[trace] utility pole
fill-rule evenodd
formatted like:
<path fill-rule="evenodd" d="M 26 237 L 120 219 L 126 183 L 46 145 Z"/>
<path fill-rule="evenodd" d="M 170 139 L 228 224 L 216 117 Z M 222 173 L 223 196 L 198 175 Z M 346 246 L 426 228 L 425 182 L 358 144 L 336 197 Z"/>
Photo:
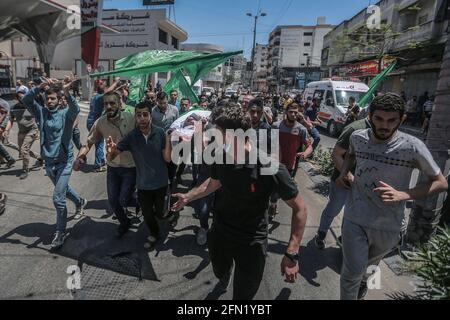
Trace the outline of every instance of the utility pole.
<path fill-rule="evenodd" d="M 261 17 L 267 16 L 268 15 L 260 10 L 259 10 L 257 14 L 253 15 L 252 13 L 247 13 L 247 16 L 252 17 L 254 17 L 254 21 L 253 38 L 253 42 L 251 60 L 251 71 L 250 86 L 250 90 L 253 91 L 254 85 L 254 70 L 255 60 L 254 62 L 255 54 L 256 40 L 257 24 L 258 18 Z"/>

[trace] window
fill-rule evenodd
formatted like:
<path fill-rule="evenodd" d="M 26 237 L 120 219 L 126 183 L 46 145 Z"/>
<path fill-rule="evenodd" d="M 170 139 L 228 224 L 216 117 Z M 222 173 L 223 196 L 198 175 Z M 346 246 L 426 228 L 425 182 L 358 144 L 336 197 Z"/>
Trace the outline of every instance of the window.
<path fill-rule="evenodd" d="M 179 40 L 177 38 L 173 37 L 172 38 L 172 46 L 176 49 L 180 48 L 179 47 Z"/>
<path fill-rule="evenodd" d="M 319 99 L 317 100 L 322 101 L 323 99 L 323 95 L 324 97 L 325 90 L 316 90 L 313 95 L 313 99 Z"/>
<path fill-rule="evenodd" d="M 306 47 L 311 46 L 311 43 L 307 42 L 305 42 L 304 45 Z"/>
<path fill-rule="evenodd" d="M 303 56 L 309 56 L 309 54 L 308 53 L 304 53 Z"/>
<path fill-rule="evenodd" d="M 335 91 L 336 95 L 337 104 L 341 106 L 348 106 L 349 102 L 349 98 L 351 97 L 355 98 L 356 102 L 358 103 L 365 94 L 365 92 L 346 91 L 344 90 L 337 90 Z"/>
<path fill-rule="evenodd" d="M 304 32 L 304 36 L 313 36 L 313 32 Z"/>
<path fill-rule="evenodd" d="M 167 32 L 164 31 L 160 29 L 158 29 L 159 31 L 159 42 L 166 44 L 168 44 L 168 36 Z"/>
<path fill-rule="evenodd" d="M 326 94 L 326 101 L 325 99 L 326 105 L 334 107 L 334 103 L 333 92 L 329 90 L 328 90 Z"/>

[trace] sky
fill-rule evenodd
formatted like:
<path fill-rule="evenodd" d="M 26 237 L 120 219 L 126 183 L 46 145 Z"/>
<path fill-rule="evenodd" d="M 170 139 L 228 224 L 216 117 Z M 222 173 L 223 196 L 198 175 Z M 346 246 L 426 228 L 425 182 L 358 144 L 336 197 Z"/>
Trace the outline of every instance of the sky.
<path fill-rule="evenodd" d="M 353 16 L 370 4 L 377 3 L 373 0 L 259 0 L 175 0 L 175 5 L 171 7 L 170 18 L 188 33 L 188 40 L 184 43 L 209 43 L 222 46 L 227 51 L 244 50 L 246 57 L 250 56 L 253 40 L 253 31 L 254 19 L 246 16 L 246 13 L 256 13 L 259 9 L 268 15 L 265 17 L 261 17 L 258 21 L 256 43 L 268 44 L 269 33 L 278 25 L 315 25 L 318 16 L 325 16 L 327 23 L 336 25 Z M 104 0 L 104 9 L 145 9 L 142 0 Z"/>

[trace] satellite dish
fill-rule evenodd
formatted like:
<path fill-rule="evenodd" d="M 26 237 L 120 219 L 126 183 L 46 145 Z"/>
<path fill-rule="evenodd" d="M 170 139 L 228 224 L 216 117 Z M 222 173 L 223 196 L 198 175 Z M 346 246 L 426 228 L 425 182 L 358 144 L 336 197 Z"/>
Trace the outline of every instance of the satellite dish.
<path fill-rule="evenodd" d="M 105 70 L 104 66 L 100 65 L 99 65 L 97 69 L 98 72 L 104 72 L 104 68 Z"/>

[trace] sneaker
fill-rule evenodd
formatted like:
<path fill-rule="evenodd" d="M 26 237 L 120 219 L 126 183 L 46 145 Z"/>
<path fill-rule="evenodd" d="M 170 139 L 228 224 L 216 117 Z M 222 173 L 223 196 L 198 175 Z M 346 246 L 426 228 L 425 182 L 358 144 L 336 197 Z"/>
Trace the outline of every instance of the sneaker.
<path fill-rule="evenodd" d="M 172 230 L 177 226 L 180 215 L 180 213 L 178 212 L 171 212 L 170 216 L 168 217 L 169 225 L 170 226 Z"/>
<path fill-rule="evenodd" d="M 66 234 L 58 231 L 58 232 L 55 233 L 55 236 L 51 244 L 51 249 L 58 249 L 62 247 L 66 238 Z"/>
<path fill-rule="evenodd" d="M 366 295 L 367 295 L 368 291 L 367 283 L 364 281 L 362 281 L 360 285 L 359 291 L 358 294 L 358 300 L 363 300 Z"/>
<path fill-rule="evenodd" d="M 146 249 L 150 249 L 153 248 L 157 241 L 158 241 L 158 237 L 156 236 L 151 235 L 149 236 L 148 236 L 144 245 L 145 250 Z"/>
<path fill-rule="evenodd" d="M 88 202 L 86 199 L 82 199 L 82 203 L 81 206 L 76 208 L 74 219 L 77 220 L 81 219 L 84 215 L 84 209 L 86 206 Z"/>
<path fill-rule="evenodd" d="M 21 181 L 22 180 L 23 180 L 27 178 L 28 176 L 28 170 L 23 170 L 23 171 L 19 177 Z"/>
<path fill-rule="evenodd" d="M 9 168 L 13 167 L 16 162 L 16 160 L 14 159 L 9 160 L 6 164 L 6 169 L 11 169 Z"/>
<path fill-rule="evenodd" d="M 207 230 L 203 228 L 200 228 L 198 231 L 196 238 L 197 244 L 200 246 L 204 246 L 207 242 Z"/>
<path fill-rule="evenodd" d="M 37 159 L 34 165 L 36 168 L 39 168 L 44 166 L 44 160 L 42 159 Z"/>
<path fill-rule="evenodd" d="M 107 171 L 107 170 L 106 166 L 99 166 L 101 167 L 97 167 L 95 170 L 95 172 L 99 173 Z"/>
<path fill-rule="evenodd" d="M 273 219 L 278 213 L 277 207 L 276 203 L 274 206 L 274 204 L 270 204 L 268 211 L 269 218 L 270 217 L 272 217 L 272 221 Z"/>
<path fill-rule="evenodd" d="M 315 244 L 318 249 L 323 250 L 326 248 L 326 243 L 325 239 L 321 237 L 317 234 L 314 239 Z"/>

